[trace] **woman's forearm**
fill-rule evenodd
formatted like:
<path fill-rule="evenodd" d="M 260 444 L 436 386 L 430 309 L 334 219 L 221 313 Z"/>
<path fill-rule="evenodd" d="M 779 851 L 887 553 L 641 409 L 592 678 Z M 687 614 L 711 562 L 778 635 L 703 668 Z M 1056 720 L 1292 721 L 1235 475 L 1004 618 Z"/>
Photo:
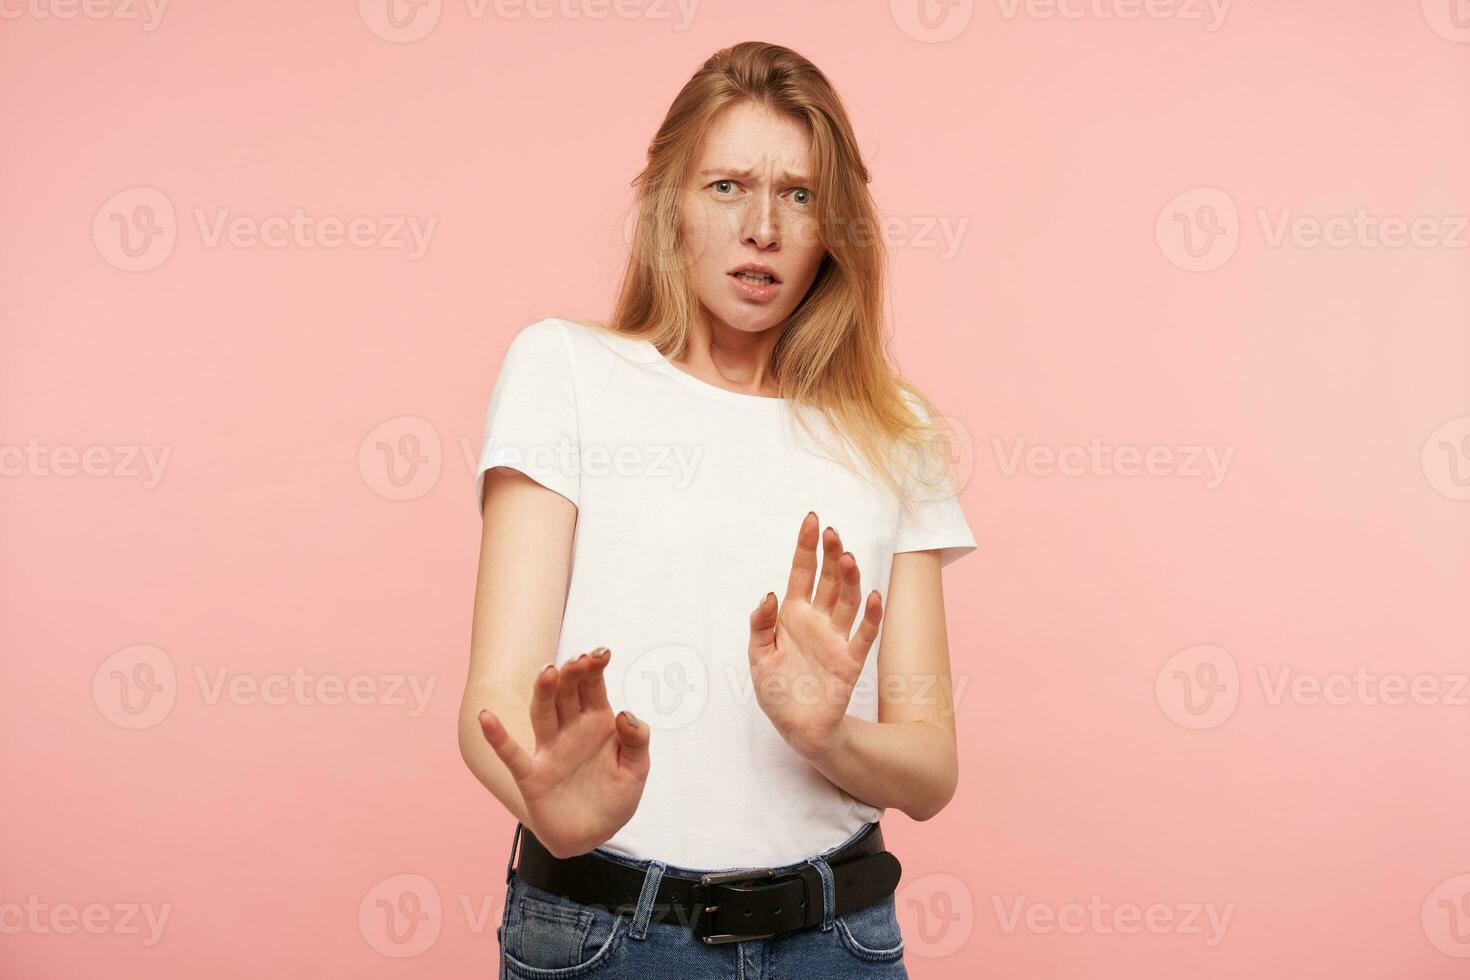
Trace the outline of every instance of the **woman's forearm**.
<path fill-rule="evenodd" d="M 926 820 L 938 813 L 952 799 L 957 783 L 958 768 L 954 732 L 939 722 L 921 718 L 904 722 L 872 722 L 847 714 L 842 720 L 828 749 L 804 756 L 833 783 L 857 799 L 877 808 L 897 808 L 915 820 Z"/>

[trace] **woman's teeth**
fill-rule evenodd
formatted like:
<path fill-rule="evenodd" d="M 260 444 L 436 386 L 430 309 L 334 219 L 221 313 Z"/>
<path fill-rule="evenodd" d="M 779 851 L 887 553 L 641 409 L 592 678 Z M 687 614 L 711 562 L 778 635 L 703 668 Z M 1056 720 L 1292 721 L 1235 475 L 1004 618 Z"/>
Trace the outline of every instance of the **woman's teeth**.
<path fill-rule="evenodd" d="M 765 274 L 750 272 L 738 272 L 735 275 L 745 281 L 755 284 L 768 284 L 774 281 L 772 277 Z"/>

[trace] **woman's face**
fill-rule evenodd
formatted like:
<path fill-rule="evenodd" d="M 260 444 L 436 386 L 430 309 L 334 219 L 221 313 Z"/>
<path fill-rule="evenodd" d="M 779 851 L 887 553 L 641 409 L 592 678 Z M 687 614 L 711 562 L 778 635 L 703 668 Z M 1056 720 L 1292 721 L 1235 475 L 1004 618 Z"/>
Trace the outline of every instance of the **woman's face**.
<path fill-rule="evenodd" d="M 815 277 L 825 253 L 818 232 L 816 203 L 812 189 L 810 139 L 802 123 L 750 103 L 740 103 L 724 111 L 709 130 L 681 199 L 683 258 L 701 303 L 710 315 L 732 328 L 753 334 L 782 323 L 801 301 Z M 769 277 L 739 277 L 735 274 L 747 266 L 760 266 Z"/>

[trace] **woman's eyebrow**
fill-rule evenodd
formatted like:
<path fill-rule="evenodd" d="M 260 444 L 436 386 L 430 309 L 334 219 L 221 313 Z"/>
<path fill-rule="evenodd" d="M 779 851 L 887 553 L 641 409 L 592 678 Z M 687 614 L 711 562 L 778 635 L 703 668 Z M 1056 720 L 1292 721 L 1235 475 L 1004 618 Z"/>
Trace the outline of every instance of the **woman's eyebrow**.
<path fill-rule="evenodd" d="M 698 176 L 702 178 L 720 175 L 747 179 L 756 175 L 754 170 L 746 168 L 716 167 L 699 170 Z M 810 182 L 810 178 L 804 175 L 783 171 L 780 175 L 781 181 L 788 183 L 799 183 L 804 184 Z"/>

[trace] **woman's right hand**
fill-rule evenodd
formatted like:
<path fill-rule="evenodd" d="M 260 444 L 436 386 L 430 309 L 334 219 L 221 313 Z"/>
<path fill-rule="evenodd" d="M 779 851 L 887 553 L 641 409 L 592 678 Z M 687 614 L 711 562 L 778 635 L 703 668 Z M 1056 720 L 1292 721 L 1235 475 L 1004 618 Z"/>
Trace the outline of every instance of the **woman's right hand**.
<path fill-rule="evenodd" d="M 536 742 L 533 753 L 527 753 L 487 708 L 478 713 L 483 735 L 514 778 L 527 808 L 527 826 L 555 857 L 581 855 L 605 842 L 632 817 L 641 798 L 650 766 L 650 728 L 626 711 L 613 715 L 602 676 L 611 651 L 603 647 L 558 666 L 548 665 L 535 680 L 529 711 Z"/>

